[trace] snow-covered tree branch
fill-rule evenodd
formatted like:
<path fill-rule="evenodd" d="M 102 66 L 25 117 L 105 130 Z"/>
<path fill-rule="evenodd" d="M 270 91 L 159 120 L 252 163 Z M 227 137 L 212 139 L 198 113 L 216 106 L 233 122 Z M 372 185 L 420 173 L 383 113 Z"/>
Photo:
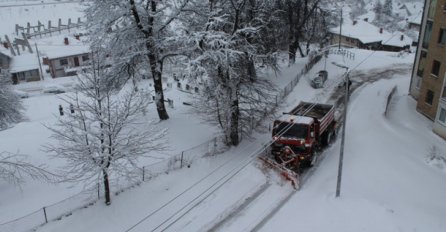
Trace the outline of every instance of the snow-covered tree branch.
<path fill-rule="evenodd" d="M 228 145 L 238 145 L 242 134 L 249 135 L 249 125 L 261 118 L 270 107 L 273 100 L 272 93 L 274 86 L 265 78 L 260 78 L 257 73 L 256 64 L 267 64 L 276 69 L 275 50 L 274 43 L 270 43 L 270 37 L 265 36 L 270 28 L 265 25 L 271 20 L 268 2 L 249 0 L 213 1 L 209 3 L 195 2 L 195 9 L 200 9 L 201 14 L 184 23 L 188 29 L 184 40 L 189 47 L 194 49 L 190 56 L 189 69 L 190 77 L 204 79 L 204 89 L 194 105 L 197 111 L 207 119 L 221 128 Z M 206 18 L 201 17 L 206 13 Z"/>
<path fill-rule="evenodd" d="M 43 166 L 39 165 L 34 165 L 26 161 L 26 156 L 3 151 L 4 152 L 0 152 L 0 179 L 5 180 L 16 185 L 19 185 L 24 182 L 24 178 L 27 176 L 33 179 L 37 179 L 42 180 L 49 182 L 53 181 L 58 177 L 47 170 Z"/>
<path fill-rule="evenodd" d="M 67 97 L 66 101 L 73 106 L 74 113 L 67 113 L 60 118 L 56 126 L 48 128 L 53 132 L 52 138 L 59 142 L 54 145 L 47 145 L 46 150 L 52 153 L 54 157 L 64 159 L 66 163 L 61 172 L 65 182 L 83 182 L 87 185 L 96 182 L 98 178 L 102 179 L 105 192 L 105 203 L 110 205 L 110 181 L 118 177 L 124 177 L 130 180 L 135 180 L 135 170 L 139 170 L 138 159 L 152 151 L 162 151 L 165 147 L 165 142 L 163 138 L 166 132 L 157 128 L 150 122 L 141 122 L 143 112 L 147 106 L 147 98 L 143 97 L 130 83 L 119 88 L 111 84 L 116 77 L 111 73 L 112 68 L 106 68 L 103 62 L 99 63 L 93 58 L 93 69 L 79 75 L 75 94 Z"/>

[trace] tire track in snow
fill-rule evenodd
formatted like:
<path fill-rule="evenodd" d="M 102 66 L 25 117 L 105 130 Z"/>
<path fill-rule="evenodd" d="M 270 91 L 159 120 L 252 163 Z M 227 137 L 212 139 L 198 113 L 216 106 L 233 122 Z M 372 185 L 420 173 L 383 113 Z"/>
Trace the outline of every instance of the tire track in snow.
<path fill-rule="evenodd" d="M 354 83 L 350 89 L 351 93 L 362 86 L 367 83 L 372 83 L 381 79 L 390 79 L 393 75 L 400 74 L 398 75 L 404 74 L 408 72 L 408 65 L 402 65 L 389 69 L 383 68 L 372 70 L 365 72 L 356 72 L 352 74 Z M 299 191 L 291 191 L 285 198 L 281 199 L 277 205 L 273 208 L 270 211 L 266 216 L 260 219 L 256 219 L 259 221 L 250 231 L 259 231 L 287 202 Z M 317 160 L 315 164 L 312 168 L 306 170 L 300 177 L 300 185 L 303 186 L 311 177 L 318 168 L 321 162 L 331 151 L 331 145 L 318 155 Z M 230 218 L 226 218 L 221 221 L 221 223 L 213 227 L 215 229 L 222 228 L 222 225 L 230 221 L 237 221 L 235 215 L 242 215 L 249 208 L 251 203 L 256 203 L 253 198 L 253 201 L 238 208 L 234 213 L 230 215 Z M 344 106 L 343 101 L 343 88 L 339 88 L 332 92 L 328 102 L 334 101 L 337 106 L 342 110 Z M 270 201 L 275 199 L 271 198 Z"/>

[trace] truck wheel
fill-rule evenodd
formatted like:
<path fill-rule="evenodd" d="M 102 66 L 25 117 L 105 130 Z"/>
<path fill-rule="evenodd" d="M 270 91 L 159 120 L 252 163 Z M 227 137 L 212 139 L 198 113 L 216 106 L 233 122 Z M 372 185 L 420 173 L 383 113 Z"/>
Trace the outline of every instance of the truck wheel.
<path fill-rule="evenodd" d="M 326 145 L 327 146 L 332 142 L 333 132 L 331 129 L 327 134 Z"/>
<path fill-rule="evenodd" d="M 334 129 L 330 129 L 324 133 L 323 137 L 322 138 L 322 144 L 324 147 L 328 146 L 332 142 L 336 135 L 335 136 L 335 132 Z"/>

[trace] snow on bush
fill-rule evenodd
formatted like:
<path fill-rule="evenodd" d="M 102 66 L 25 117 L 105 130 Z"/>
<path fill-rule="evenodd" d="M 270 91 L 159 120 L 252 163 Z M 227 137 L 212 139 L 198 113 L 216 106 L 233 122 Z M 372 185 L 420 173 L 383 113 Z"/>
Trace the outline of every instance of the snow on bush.
<path fill-rule="evenodd" d="M 436 146 L 432 146 L 430 149 L 426 162 L 430 165 L 438 168 L 446 172 L 446 156 L 444 153 L 440 152 Z"/>

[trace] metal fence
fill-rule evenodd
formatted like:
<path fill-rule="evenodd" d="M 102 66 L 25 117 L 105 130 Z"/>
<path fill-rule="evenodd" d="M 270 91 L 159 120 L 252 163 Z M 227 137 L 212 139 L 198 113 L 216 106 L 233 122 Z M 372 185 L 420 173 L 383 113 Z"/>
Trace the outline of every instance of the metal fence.
<path fill-rule="evenodd" d="M 45 206 L 26 215 L 16 219 L 6 222 L 0 224 L 0 232 L 19 232 L 28 231 L 52 221 L 60 220 L 64 217 L 70 216 L 74 211 L 91 206 L 103 197 L 102 186 L 99 184 L 94 188 L 84 191 L 65 199 L 50 205 Z M 139 181 L 137 181 L 136 184 L 152 179 L 159 175 L 167 173 L 174 170 L 192 166 L 194 161 L 205 156 L 211 156 L 223 152 L 225 148 L 223 139 L 219 138 L 214 138 L 201 144 L 159 162 L 139 168 L 132 174 L 139 177 Z M 135 183 L 128 183 L 128 185 L 117 189 L 114 193 L 116 195 L 134 186 Z"/>
<path fill-rule="evenodd" d="M 64 217 L 70 216 L 74 211 L 91 206 L 101 199 L 103 195 L 101 185 L 99 184 L 95 188 L 87 190 L 53 204 L 45 206 L 22 217 L 6 222 L 0 224 L 0 232 L 21 232 L 28 231 L 52 221 L 60 220 Z M 148 181 L 160 175 L 168 173 L 185 167 L 189 168 L 193 165 L 194 161 L 202 157 L 215 155 L 223 152 L 226 148 L 224 138 L 216 137 L 194 147 L 161 161 L 140 168 L 134 171 L 133 175 L 139 177 L 140 181 L 135 184 L 138 185 L 142 182 Z M 276 106 L 278 106 L 282 99 L 288 95 L 298 83 L 301 77 L 307 73 L 322 57 L 318 54 L 309 61 L 301 72 L 296 75 L 285 88 L 276 95 Z M 130 188 L 134 187 L 135 183 L 128 183 L 128 185 L 117 189 L 114 193 L 116 195 Z"/>
<path fill-rule="evenodd" d="M 276 94 L 276 107 L 280 103 L 282 99 L 283 99 L 291 93 L 294 88 L 298 83 L 301 77 L 309 72 L 315 64 L 321 60 L 322 56 L 322 54 L 318 54 L 310 59 L 308 62 L 303 68 L 300 73 L 297 74 L 296 77 L 287 84 L 284 89 L 281 90 L 277 96 Z"/>

